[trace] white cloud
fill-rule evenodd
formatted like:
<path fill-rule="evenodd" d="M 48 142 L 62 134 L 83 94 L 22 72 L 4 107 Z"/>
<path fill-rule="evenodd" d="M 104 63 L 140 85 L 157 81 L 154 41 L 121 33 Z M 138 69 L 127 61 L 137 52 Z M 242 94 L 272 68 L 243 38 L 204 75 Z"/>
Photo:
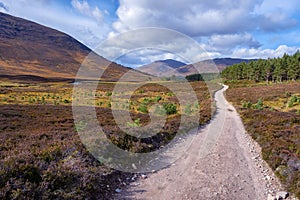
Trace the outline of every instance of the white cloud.
<path fill-rule="evenodd" d="M 252 48 L 237 48 L 231 51 L 226 54 L 215 51 L 211 49 L 208 50 L 207 45 L 201 45 L 205 51 L 199 52 L 199 50 L 188 49 L 186 52 L 181 55 L 192 54 L 194 58 L 194 61 L 198 61 L 215 58 L 222 57 L 227 57 L 242 58 L 249 59 L 262 58 L 264 59 L 278 57 L 282 57 L 284 53 L 290 54 L 294 54 L 298 50 L 300 50 L 300 48 L 291 46 L 281 45 L 274 49 Z M 137 52 L 132 53 L 126 58 L 134 59 L 138 59 L 137 64 L 138 62 L 143 63 L 148 63 L 156 61 L 156 60 L 173 59 L 188 63 L 189 62 L 177 55 L 171 53 L 158 51 L 141 50 Z M 174 44 L 175 45 L 176 41 Z"/>
<path fill-rule="evenodd" d="M 260 23 L 260 28 L 265 31 L 278 31 L 284 29 L 290 28 L 291 27 L 295 27 L 297 24 L 297 20 L 293 18 L 293 15 L 299 13 L 300 9 L 299 4 L 300 4 L 300 0 L 285 1 L 279 0 L 264 0 L 261 5 L 256 7 L 254 11 L 256 14 L 262 16 L 259 18 L 257 23 Z"/>
<path fill-rule="evenodd" d="M 164 51 L 163 50 L 153 49 L 141 49 L 139 50 L 133 51 L 117 59 L 116 62 L 123 64 L 123 65 L 135 68 L 145 64 L 147 64 L 151 63 L 155 61 L 161 60 L 172 59 L 180 61 L 186 63 L 187 61 L 181 57 L 173 53 Z"/>
<path fill-rule="evenodd" d="M 279 0 L 263 0 L 262 4 L 260 6 L 256 7 L 255 12 L 260 14 L 271 13 L 279 13 L 283 12 L 284 13 L 291 14 L 299 12 L 300 10 L 299 3 L 300 5 L 300 0 L 285 1 Z"/>
<path fill-rule="evenodd" d="M 81 2 L 77 0 L 72 0 L 71 2 L 72 6 L 82 13 L 88 13 L 90 12 L 90 8 L 88 2 L 86 1 Z"/>
<path fill-rule="evenodd" d="M 167 29 L 155 28 L 147 28 L 145 29 L 140 29 L 134 30 L 127 32 L 122 33 L 113 37 L 113 36 L 108 40 L 103 43 L 102 46 L 97 49 L 96 48 L 96 52 L 102 55 L 110 60 L 115 60 L 122 56 L 121 60 L 124 65 L 126 59 L 128 59 L 127 63 L 131 63 L 135 65 L 138 60 L 142 64 L 146 64 L 152 62 L 156 60 L 173 59 L 179 59 L 187 63 L 194 63 L 199 61 L 203 59 L 207 59 L 211 56 L 221 55 L 217 52 L 209 52 L 205 51 L 199 43 L 191 38 L 184 35 L 178 32 Z"/>
<path fill-rule="evenodd" d="M 82 1 L 82 2 L 78 0 L 72 0 L 71 2 L 72 6 L 80 12 L 80 13 L 88 16 L 93 17 L 100 22 L 102 22 L 103 18 L 103 15 L 99 8 L 96 6 L 94 9 L 90 7 L 89 3 L 85 0 Z"/>
<path fill-rule="evenodd" d="M 260 29 L 270 32 L 279 31 L 285 29 L 291 28 L 296 26 L 297 24 L 297 20 L 292 18 L 289 18 L 286 13 L 280 12 L 275 12 L 273 13 L 267 13 L 259 18 L 258 21 L 260 24 Z"/>
<path fill-rule="evenodd" d="M 265 59 L 270 58 L 279 57 L 283 56 L 284 53 L 291 54 L 295 53 L 295 52 L 300 49 L 297 47 L 290 47 L 285 45 L 281 45 L 276 49 L 254 49 L 252 48 L 248 49 L 246 48 L 236 49 L 232 54 L 233 57 L 246 58 L 263 58 Z"/>
<path fill-rule="evenodd" d="M 273 12 L 264 12 L 263 4 L 263 0 L 237 0 L 233 2 L 230 0 L 218 0 L 214 1 L 208 0 L 193 0 L 185 1 L 179 0 L 165 1 L 161 1 L 158 3 L 153 3 L 153 0 L 120 0 L 120 6 L 117 11 L 117 14 L 119 18 L 113 25 L 116 31 L 121 32 L 131 29 L 141 27 L 164 27 L 173 29 L 182 32 L 191 36 L 205 36 L 213 34 L 235 34 L 257 29 L 264 30 L 268 30 L 272 31 L 278 29 L 288 28 L 295 25 L 295 20 L 291 18 L 283 12 L 274 14 L 272 15 Z M 284 2 L 285 4 L 289 4 L 289 2 Z"/>
<path fill-rule="evenodd" d="M 9 9 L 4 3 L 0 2 L 0 12 L 7 13 L 9 12 Z"/>
<path fill-rule="evenodd" d="M 299 44 L 298 30 L 293 29 L 294 33 L 283 38 L 283 32 L 287 36 L 286 30 L 297 25 L 297 21 L 293 17 L 300 13 L 300 0 L 285 1 L 279 0 L 200 0 L 190 0 L 186 1 L 180 0 L 165 1 L 141 0 L 120 0 L 118 9 L 116 14 L 118 18 L 112 25 L 111 22 L 113 14 L 103 9 L 100 0 L 98 6 L 93 6 L 90 0 L 70 0 L 67 4 L 52 0 L 20 0 L 16 1 L 6 0 L 0 0 L 0 11 L 8 12 L 13 15 L 22 17 L 60 30 L 69 34 L 90 47 L 94 48 L 108 37 L 110 38 L 121 32 L 143 27 L 160 27 L 173 29 L 198 39 L 200 46 L 206 51 L 190 48 L 182 49 L 182 41 L 174 39 L 170 40 L 169 35 L 159 35 L 144 33 L 142 37 L 136 38 L 133 34 L 121 41 L 114 41 L 115 45 L 124 49 L 114 49 L 112 44 L 107 57 L 112 58 L 119 51 L 126 53 L 128 49 L 147 44 L 152 41 L 163 45 L 168 49 L 173 49 L 173 52 L 166 52 L 154 53 L 145 49 L 124 57 L 123 62 L 128 58 L 128 63 L 136 64 L 137 62 L 144 63 L 170 58 L 180 59 L 175 54 L 198 61 L 211 57 L 222 57 L 227 56 L 251 58 L 263 58 L 279 56 L 286 52 L 294 52 L 297 47 L 290 47 Z M 275 36 L 280 38 L 272 43 L 271 38 Z M 290 46 L 281 45 L 277 48 L 279 42 Z M 133 44 L 131 38 L 135 39 Z M 277 49 L 272 49 L 275 45 Z"/>
<path fill-rule="evenodd" d="M 156 4 L 151 0 L 120 0 L 120 5 L 117 11 L 118 19 L 113 25 L 115 32 L 110 32 L 111 37 L 118 32 L 123 32 L 137 28 L 144 27 L 164 27 L 176 30 L 198 39 L 201 40 L 201 47 L 206 51 L 199 53 L 192 49 L 187 49 L 184 55 L 192 54 L 196 59 L 201 60 L 213 57 L 222 57 L 227 56 L 242 57 L 255 57 L 255 58 L 281 55 L 283 51 L 290 51 L 290 49 L 281 47 L 276 50 L 259 48 L 265 45 L 265 41 L 258 41 L 249 33 L 260 31 L 260 34 L 267 34 L 274 31 L 283 30 L 296 26 L 297 23 L 290 13 L 295 13 L 297 4 L 288 2 L 280 2 L 281 8 L 277 7 L 271 0 L 237 0 L 233 2 L 230 0 L 218 0 L 214 1 L 208 0 L 195 0 L 183 1 L 179 0 L 167 1 L 161 1 Z M 147 34 L 140 40 L 147 40 Z M 174 42 L 173 46 L 176 46 L 176 42 Z"/>
<path fill-rule="evenodd" d="M 218 35 L 212 35 L 208 42 L 208 44 L 217 48 L 226 48 L 226 49 L 230 48 L 234 48 L 237 46 L 243 46 L 253 48 L 257 48 L 262 45 L 261 44 L 253 38 L 251 34 L 247 33 L 243 34 L 236 34 Z"/>

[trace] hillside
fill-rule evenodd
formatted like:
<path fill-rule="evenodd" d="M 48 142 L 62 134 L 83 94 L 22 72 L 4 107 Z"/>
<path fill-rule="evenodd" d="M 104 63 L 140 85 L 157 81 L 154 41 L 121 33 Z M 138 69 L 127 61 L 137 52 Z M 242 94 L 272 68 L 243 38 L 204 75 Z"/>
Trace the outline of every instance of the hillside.
<path fill-rule="evenodd" d="M 210 60 L 206 60 L 198 62 L 194 64 L 191 64 L 187 65 L 181 62 L 173 60 L 156 61 L 152 63 L 137 68 L 137 70 L 153 75 L 161 77 L 169 77 L 173 75 L 178 76 L 185 76 L 193 74 L 197 74 L 200 70 L 201 73 L 212 73 L 216 71 L 214 67 L 216 65 L 219 71 L 223 71 L 226 67 L 244 62 L 247 63 L 251 61 L 251 60 L 246 59 L 232 58 L 215 58 L 217 59 Z"/>
<path fill-rule="evenodd" d="M 0 73 L 2 78 L 23 79 L 27 78 L 28 79 L 43 80 L 43 78 L 60 79 L 73 79 L 82 63 L 91 50 L 87 47 L 68 35 L 58 31 L 38 24 L 33 22 L 12 16 L 0 12 Z M 113 63 L 98 55 L 94 54 L 93 60 L 96 65 L 90 66 L 92 70 L 90 74 L 99 70 L 103 70 L 105 65 L 106 66 L 110 65 L 102 76 L 104 80 L 116 80 L 123 74 L 130 70 L 129 69 L 117 64 Z M 81 77 L 85 79 L 90 77 Z"/>
<path fill-rule="evenodd" d="M 137 68 L 139 71 L 153 75 L 160 77 L 168 77 L 173 75 L 180 76 L 180 73 L 179 73 L 175 70 L 187 64 L 175 60 L 169 59 L 165 60 L 161 60 L 157 61 L 151 63 Z"/>
<path fill-rule="evenodd" d="M 229 66 L 236 64 L 242 63 L 243 62 L 247 63 L 251 61 L 251 60 L 246 59 L 232 58 L 216 58 L 212 60 L 206 60 L 198 62 L 194 64 L 183 66 L 177 69 L 177 71 L 181 74 L 185 75 L 195 74 L 199 72 L 199 71 L 202 73 L 211 73 L 216 71 L 214 67 L 214 65 L 218 67 L 217 68 L 220 72 L 222 71 Z"/>

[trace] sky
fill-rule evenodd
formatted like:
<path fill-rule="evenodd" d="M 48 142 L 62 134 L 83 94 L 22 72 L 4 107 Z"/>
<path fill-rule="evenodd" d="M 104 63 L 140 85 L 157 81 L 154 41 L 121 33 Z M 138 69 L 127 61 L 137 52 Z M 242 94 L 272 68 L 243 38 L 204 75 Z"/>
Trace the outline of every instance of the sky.
<path fill-rule="evenodd" d="M 0 11 L 45 25 L 67 33 L 92 49 L 94 49 L 107 39 L 112 38 L 126 32 L 146 27 L 153 27 L 166 28 L 177 31 L 197 41 L 202 48 L 206 52 L 206 56 L 200 56 L 199 52 L 188 49 L 182 50 L 200 60 L 219 57 L 250 58 L 271 58 L 281 56 L 285 53 L 292 54 L 300 48 L 300 0 L 289 0 L 285 1 L 279 0 L 174 0 L 170 1 L 154 0 L 13 0 L 0 0 Z M 123 56 L 116 61 L 130 67 L 135 67 L 158 60 L 171 59 L 185 60 L 177 55 L 159 50 L 146 48 L 133 51 Z M 149 39 L 146 33 L 139 41 Z M 174 41 L 173 46 L 180 47 L 180 43 Z"/>

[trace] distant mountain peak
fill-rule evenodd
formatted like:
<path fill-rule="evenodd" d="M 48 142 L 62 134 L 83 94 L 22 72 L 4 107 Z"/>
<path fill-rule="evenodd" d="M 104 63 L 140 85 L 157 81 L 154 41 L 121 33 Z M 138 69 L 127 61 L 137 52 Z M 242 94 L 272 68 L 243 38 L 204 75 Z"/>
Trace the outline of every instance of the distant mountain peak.
<path fill-rule="evenodd" d="M 164 60 L 160 60 L 152 62 L 155 63 L 163 63 L 167 65 L 172 68 L 178 68 L 186 65 L 186 63 L 183 63 L 183 62 L 172 59 L 166 59 Z"/>
<path fill-rule="evenodd" d="M 228 66 L 230 66 L 234 64 L 238 64 L 244 62 L 254 61 L 258 59 L 250 59 L 234 58 L 216 58 L 214 59 L 213 60 L 216 65 L 222 64 Z"/>
<path fill-rule="evenodd" d="M 229 66 L 243 62 L 247 62 L 252 61 L 247 59 L 233 58 L 214 58 L 216 59 L 211 59 L 202 61 L 192 64 L 188 64 L 188 65 L 179 61 L 173 60 L 172 59 L 160 60 L 154 62 L 137 68 L 139 71 L 160 77 L 170 77 L 174 75 L 177 76 L 183 76 L 200 73 L 196 69 L 195 67 L 199 68 L 199 67 L 203 70 L 201 71 L 206 71 L 209 73 L 216 70 L 214 66 L 217 66 L 218 70 L 221 71 L 227 67 L 228 66 Z"/>
<path fill-rule="evenodd" d="M 153 62 L 149 64 L 147 64 L 137 68 L 137 70 L 138 70 L 145 73 L 160 77 L 168 77 L 173 75 L 177 76 L 181 75 L 175 70 L 181 67 L 186 65 L 185 63 L 175 60 L 171 59 L 167 59 L 165 60 L 158 60 Z"/>

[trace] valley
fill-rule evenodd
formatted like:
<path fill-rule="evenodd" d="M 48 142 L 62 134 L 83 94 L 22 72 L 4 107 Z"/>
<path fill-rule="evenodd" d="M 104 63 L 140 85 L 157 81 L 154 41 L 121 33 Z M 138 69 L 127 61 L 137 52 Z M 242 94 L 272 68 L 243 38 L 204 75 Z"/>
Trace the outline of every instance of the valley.
<path fill-rule="evenodd" d="M 1 81 L 0 86 L 0 127 L 1 133 L 0 182 L 0 198 L 22 197 L 33 198 L 70 198 L 74 199 L 91 198 L 109 199 L 116 189 L 125 187 L 130 181 L 133 174 L 122 172 L 108 168 L 90 155 L 83 145 L 76 130 L 80 130 L 82 126 L 74 123 L 72 112 L 72 94 L 74 85 L 68 82 L 13 82 Z M 154 82 L 148 84 L 138 89 L 130 99 L 129 108 L 121 104 L 114 104 L 110 99 L 113 94 L 115 83 L 111 82 L 99 82 L 97 91 L 94 95 L 89 91 L 84 91 L 82 95 L 90 99 L 95 98 L 94 104 L 85 104 L 80 106 L 95 106 L 99 123 L 103 125 L 104 130 L 110 140 L 120 148 L 133 152 L 150 152 L 168 143 L 177 132 L 180 122 L 180 115 L 188 115 L 192 118 L 196 109 L 200 113 L 199 124 L 206 124 L 211 118 L 210 96 L 205 83 L 191 83 L 200 101 L 192 105 L 180 106 L 173 93 Z M 163 105 L 174 105 L 176 109 L 168 114 L 166 124 L 161 132 L 149 139 L 137 139 L 123 133 L 118 127 L 112 114 L 112 104 L 120 110 L 129 110 L 135 124 L 124 123 L 128 128 L 138 126 L 142 127 L 150 121 L 148 110 L 154 102 Z M 194 125 L 185 120 L 186 131 Z M 117 97 L 126 96 L 126 90 Z M 168 84 L 177 84 L 180 88 L 180 83 L 171 82 Z M 134 83 L 121 83 L 125 84 L 136 84 Z"/>
<path fill-rule="evenodd" d="M 300 50 L 282 45 L 276 51 L 265 50 L 258 54 L 261 45 L 247 33 L 240 39 L 237 34 L 222 36 L 213 34 L 210 38 L 199 39 L 191 37 L 184 41 L 200 40 L 208 43 L 199 45 L 212 51 L 221 48 L 218 52 L 199 52 L 192 48 L 178 51 L 184 45 L 174 35 L 169 46 L 196 62 L 188 63 L 172 59 L 178 55 L 171 56 L 169 51 L 158 55 L 152 46 L 130 52 L 128 48 L 135 44 L 126 36 L 123 41 L 113 41 L 106 55 L 113 57 L 120 51 L 129 53 L 119 59 L 139 68 L 131 68 L 104 57 L 66 33 L 7 13 L 9 9 L 0 1 L 0 199 L 114 199 L 118 200 L 141 199 L 240 199 L 277 200 L 282 199 L 295 200 L 300 199 Z M 70 1 L 73 7 L 81 8 L 80 13 L 90 12 L 83 21 L 76 22 L 99 27 L 111 37 L 117 33 L 103 24 L 102 18 L 110 15 L 108 10 L 101 12 L 97 6 L 93 11 L 87 1 Z M 169 36 L 150 34 L 161 33 L 162 27 L 158 26 L 160 31 L 141 32 L 144 38 L 137 38 L 139 43 L 154 39 L 163 42 L 161 38 L 170 39 Z M 249 51 L 234 48 L 230 43 L 234 43 L 238 47 L 249 47 Z M 84 38 L 93 31 L 87 29 L 75 30 L 80 33 L 88 31 Z M 87 23 L 94 16 L 100 21 Z M 113 27 L 117 29 L 121 23 L 114 23 Z M 231 51 L 231 57 L 226 54 Z"/>

